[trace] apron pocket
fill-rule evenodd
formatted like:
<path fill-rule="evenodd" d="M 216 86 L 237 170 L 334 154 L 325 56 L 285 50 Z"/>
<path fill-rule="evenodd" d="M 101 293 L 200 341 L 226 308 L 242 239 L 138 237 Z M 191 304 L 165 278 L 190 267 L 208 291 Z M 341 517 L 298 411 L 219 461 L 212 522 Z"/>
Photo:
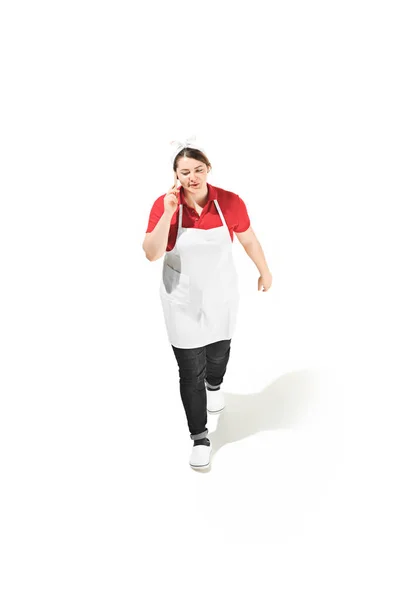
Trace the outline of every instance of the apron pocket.
<path fill-rule="evenodd" d="M 190 280 L 189 276 L 172 268 L 166 263 L 164 263 L 160 288 L 160 293 L 171 301 L 180 304 L 186 304 L 190 302 L 190 286 L 189 284 Z"/>

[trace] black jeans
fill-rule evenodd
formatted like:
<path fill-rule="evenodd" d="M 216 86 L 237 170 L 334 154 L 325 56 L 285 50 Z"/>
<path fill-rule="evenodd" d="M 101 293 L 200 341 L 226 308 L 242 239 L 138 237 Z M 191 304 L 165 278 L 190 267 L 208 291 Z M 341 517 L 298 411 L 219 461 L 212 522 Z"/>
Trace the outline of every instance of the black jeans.
<path fill-rule="evenodd" d="M 230 354 L 231 339 L 220 341 L 201 347 L 186 349 L 172 347 L 179 367 L 180 385 L 180 394 L 186 414 L 191 439 L 197 440 L 207 436 L 207 401 L 206 388 L 215 390 L 219 389 L 225 374 Z"/>

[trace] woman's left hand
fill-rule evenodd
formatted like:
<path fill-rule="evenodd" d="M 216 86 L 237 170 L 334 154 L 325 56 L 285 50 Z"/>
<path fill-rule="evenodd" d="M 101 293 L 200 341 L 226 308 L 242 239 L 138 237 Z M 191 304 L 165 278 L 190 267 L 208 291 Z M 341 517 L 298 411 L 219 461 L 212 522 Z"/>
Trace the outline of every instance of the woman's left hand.
<path fill-rule="evenodd" d="M 269 291 L 267 290 L 271 287 L 272 281 L 272 276 L 270 272 L 269 272 L 260 276 L 258 280 L 258 291 L 262 290 L 264 292 Z"/>

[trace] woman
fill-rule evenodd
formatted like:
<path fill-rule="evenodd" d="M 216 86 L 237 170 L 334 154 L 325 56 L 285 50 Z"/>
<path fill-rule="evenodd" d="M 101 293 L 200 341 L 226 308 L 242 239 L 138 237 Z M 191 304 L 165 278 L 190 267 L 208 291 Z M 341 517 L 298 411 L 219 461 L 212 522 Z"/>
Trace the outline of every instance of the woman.
<path fill-rule="evenodd" d="M 203 151 L 192 138 L 183 143 L 175 142 L 172 160 L 175 183 L 168 191 L 153 203 L 143 247 L 147 258 L 152 261 L 164 256 L 160 294 L 168 336 L 179 367 L 181 397 L 185 411 L 191 438 L 194 442 L 189 463 L 194 468 L 201 469 L 209 466 L 212 446 L 207 436 L 207 412 L 220 413 L 225 406 L 221 387 L 229 359 L 231 340 L 235 330 L 239 301 L 238 281 L 232 253 L 233 231 L 259 270 L 258 290 L 268 291 L 272 278 L 261 247 L 252 229 L 245 204 L 238 195 L 207 183 L 207 176 L 212 166 Z M 182 187 L 177 188 L 178 179 Z"/>

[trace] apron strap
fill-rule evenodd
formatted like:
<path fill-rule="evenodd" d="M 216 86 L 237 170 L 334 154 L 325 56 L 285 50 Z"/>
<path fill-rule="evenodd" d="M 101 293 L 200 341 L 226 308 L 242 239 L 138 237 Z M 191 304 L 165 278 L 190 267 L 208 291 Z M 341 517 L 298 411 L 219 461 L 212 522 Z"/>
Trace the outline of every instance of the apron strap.
<path fill-rule="evenodd" d="M 181 228 L 182 230 L 182 204 L 180 204 L 179 207 L 178 227 L 178 235 L 180 231 Z"/>
<path fill-rule="evenodd" d="M 228 230 L 230 236 L 229 229 L 226 222 L 222 212 L 219 206 L 217 199 L 214 199 L 214 202 L 216 206 L 218 212 L 220 216 L 222 222 Z"/>

